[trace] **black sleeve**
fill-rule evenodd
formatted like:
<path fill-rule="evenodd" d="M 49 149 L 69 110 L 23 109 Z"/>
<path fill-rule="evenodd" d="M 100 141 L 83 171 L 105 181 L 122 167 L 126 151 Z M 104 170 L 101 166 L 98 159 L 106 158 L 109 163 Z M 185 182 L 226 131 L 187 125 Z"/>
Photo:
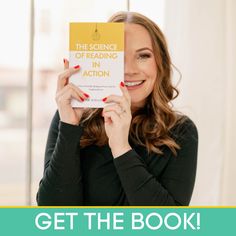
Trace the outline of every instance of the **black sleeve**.
<path fill-rule="evenodd" d="M 146 163 L 142 159 L 134 150 L 131 150 L 119 157 L 114 159 L 114 163 L 130 205 L 149 205 L 158 206 L 189 205 L 195 181 L 197 161 L 198 135 L 196 127 L 192 121 L 189 118 L 178 130 L 178 139 L 181 149 L 178 151 L 177 156 L 171 156 L 165 169 L 161 177 L 158 182 L 155 176 L 148 172 Z M 161 158 L 168 158 L 164 156 Z"/>
<path fill-rule="evenodd" d="M 82 128 L 79 126 L 71 125 L 60 121 L 58 112 L 56 112 L 50 126 L 47 142 L 45 153 L 44 168 L 44 174 L 42 180 L 40 181 L 39 188 L 37 195 L 37 202 L 39 206 L 44 206 L 51 205 L 49 206 L 62 205 L 83 205 L 82 176 L 80 168 L 79 148 L 79 144 L 80 138 L 82 134 Z"/>

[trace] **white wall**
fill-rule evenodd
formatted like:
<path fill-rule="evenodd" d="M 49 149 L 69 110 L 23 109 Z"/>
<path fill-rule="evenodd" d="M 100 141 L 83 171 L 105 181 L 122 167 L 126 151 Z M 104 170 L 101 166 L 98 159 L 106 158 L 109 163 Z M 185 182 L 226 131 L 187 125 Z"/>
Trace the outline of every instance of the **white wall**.
<path fill-rule="evenodd" d="M 138 12 L 145 15 L 152 20 L 156 22 L 161 29 L 163 29 L 164 21 L 164 17 L 165 11 L 164 13 L 165 0 L 129 0 L 130 6 L 130 11 Z"/>

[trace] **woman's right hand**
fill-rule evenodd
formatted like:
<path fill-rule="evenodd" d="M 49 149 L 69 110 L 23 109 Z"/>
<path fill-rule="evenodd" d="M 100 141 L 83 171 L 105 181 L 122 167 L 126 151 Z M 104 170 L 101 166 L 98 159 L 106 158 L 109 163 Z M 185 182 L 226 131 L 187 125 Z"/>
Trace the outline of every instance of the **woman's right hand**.
<path fill-rule="evenodd" d="M 72 68 L 69 68 L 69 61 L 65 59 L 64 60 L 64 72 L 61 73 L 58 77 L 57 89 L 56 96 L 56 101 L 61 121 L 70 124 L 75 125 L 79 125 L 80 120 L 85 109 L 83 108 L 73 108 L 71 105 L 71 100 L 74 99 L 79 100 L 77 101 L 82 102 L 89 97 L 89 95 L 85 93 L 76 86 L 71 83 L 68 83 L 69 77 L 73 74 L 78 72 L 80 68 L 79 66 L 76 66 Z"/>

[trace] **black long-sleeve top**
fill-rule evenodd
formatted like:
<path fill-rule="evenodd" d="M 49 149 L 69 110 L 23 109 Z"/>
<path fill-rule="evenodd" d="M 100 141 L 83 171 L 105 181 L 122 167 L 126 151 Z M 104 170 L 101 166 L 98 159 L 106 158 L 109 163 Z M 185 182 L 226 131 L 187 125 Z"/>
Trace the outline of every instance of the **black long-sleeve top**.
<path fill-rule="evenodd" d="M 175 157 L 168 147 L 162 147 L 163 155 L 152 153 L 150 155 L 144 147 L 130 143 L 133 149 L 114 159 L 108 145 L 100 147 L 93 145 L 84 148 L 80 148 L 80 139 L 84 129 L 80 126 L 71 125 L 60 121 L 58 112 L 57 111 L 51 123 L 46 147 L 43 178 L 40 182 L 37 197 L 38 205 L 51 206 L 61 205 L 70 206 L 90 205 L 97 206 L 103 205 L 110 206 L 114 205 L 121 206 L 134 205 L 161 206 L 188 205 L 190 201 L 194 185 L 196 172 L 198 139 L 198 135 L 196 127 L 188 117 L 184 122 L 173 129 L 171 135 L 180 146 L 181 148 Z"/>

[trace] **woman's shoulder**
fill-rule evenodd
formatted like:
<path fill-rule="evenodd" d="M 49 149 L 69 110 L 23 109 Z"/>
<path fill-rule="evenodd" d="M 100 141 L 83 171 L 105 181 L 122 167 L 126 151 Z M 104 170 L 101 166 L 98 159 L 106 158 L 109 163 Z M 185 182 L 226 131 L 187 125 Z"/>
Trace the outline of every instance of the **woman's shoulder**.
<path fill-rule="evenodd" d="M 175 125 L 171 130 L 171 136 L 176 140 L 180 141 L 184 139 L 187 139 L 192 138 L 198 140 L 198 131 L 197 127 L 191 118 L 190 118 L 186 115 L 178 115 L 178 117 L 177 121 Z"/>

